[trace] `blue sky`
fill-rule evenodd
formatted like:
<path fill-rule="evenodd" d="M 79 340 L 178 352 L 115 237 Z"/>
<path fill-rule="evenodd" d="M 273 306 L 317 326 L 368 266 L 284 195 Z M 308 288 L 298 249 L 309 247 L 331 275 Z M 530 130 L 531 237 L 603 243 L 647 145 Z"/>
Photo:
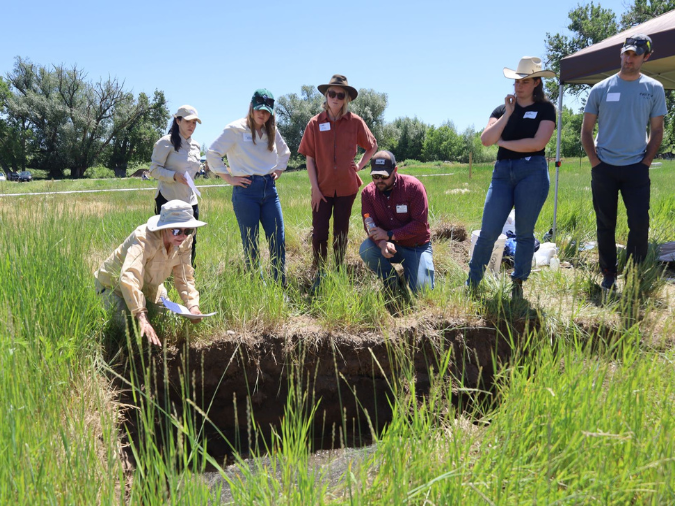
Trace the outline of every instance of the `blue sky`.
<path fill-rule="evenodd" d="M 26 0 L 3 6 L 2 39 L 0 47 L 0 73 L 5 74 L 13 67 L 16 55 L 40 64 L 77 64 L 93 80 L 110 75 L 124 80 L 126 89 L 151 94 L 156 89 L 164 90 L 172 112 L 185 102 L 197 108 L 203 121 L 193 136 L 199 143 L 211 144 L 226 124 L 245 115 L 252 92 L 258 87 L 267 87 L 277 96 L 299 92 L 303 84 L 320 85 L 337 72 L 347 76 L 351 86 L 388 93 L 389 104 L 384 116 L 387 122 L 403 116 L 416 116 L 425 122 L 438 125 L 450 119 L 460 131 L 471 125 L 482 130 L 491 112 L 512 89 L 512 82 L 503 77 L 503 66 L 514 68 L 523 55 L 544 57 L 546 33 L 564 32 L 569 22 L 567 14 L 580 3 L 575 1 L 550 2 L 523 0 L 517 2 L 456 0 L 374 1 L 220 1 L 175 2 L 137 1 L 98 2 L 86 1 L 47 2 Z M 620 15 L 625 9 L 623 0 L 604 1 L 600 4 Z"/>

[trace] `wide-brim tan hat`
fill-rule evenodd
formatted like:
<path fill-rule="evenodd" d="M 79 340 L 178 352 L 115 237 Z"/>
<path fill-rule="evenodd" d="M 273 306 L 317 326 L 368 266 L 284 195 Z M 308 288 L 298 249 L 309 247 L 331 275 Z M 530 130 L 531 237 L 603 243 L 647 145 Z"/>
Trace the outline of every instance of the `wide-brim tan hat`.
<path fill-rule="evenodd" d="M 172 200 L 165 203 L 161 208 L 160 214 L 150 217 L 147 222 L 147 228 L 151 231 L 156 231 L 171 228 L 196 228 L 201 227 L 207 224 L 194 218 L 193 209 L 191 205 L 185 202 L 178 200 Z"/>
<path fill-rule="evenodd" d="M 183 119 L 188 121 L 196 119 L 198 123 L 202 123 L 198 116 L 197 109 L 189 105 L 182 105 L 174 115 L 174 118 L 182 117 Z"/>
<path fill-rule="evenodd" d="M 520 79 L 541 77 L 550 78 L 555 77 L 555 72 L 548 70 L 542 70 L 542 62 L 541 58 L 528 56 L 524 56 L 520 61 L 515 71 L 505 67 L 503 70 L 505 78 L 520 80 Z"/>
<path fill-rule="evenodd" d="M 349 86 L 347 78 L 345 76 L 336 74 L 337 75 L 333 75 L 329 83 L 320 85 L 317 88 L 324 96 L 329 87 L 333 86 L 337 86 L 342 87 L 349 93 L 351 100 L 356 99 L 358 95 L 358 91 L 353 87 Z"/>

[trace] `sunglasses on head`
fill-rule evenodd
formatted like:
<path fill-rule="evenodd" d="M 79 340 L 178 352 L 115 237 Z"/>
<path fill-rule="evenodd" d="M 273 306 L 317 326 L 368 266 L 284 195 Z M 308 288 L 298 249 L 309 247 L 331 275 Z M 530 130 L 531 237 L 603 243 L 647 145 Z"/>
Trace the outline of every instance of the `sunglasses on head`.
<path fill-rule="evenodd" d="M 172 235 L 175 237 L 177 237 L 181 235 L 189 236 L 190 235 L 194 232 L 194 229 L 190 228 L 184 228 L 186 229 L 179 228 L 175 228 L 170 230 Z"/>
<path fill-rule="evenodd" d="M 391 175 L 384 176 L 386 175 L 376 174 L 371 174 L 371 178 L 376 181 L 379 180 L 384 180 L 389 178 L 390 176 Z"/>
<path fill-rule="evenodd" d="M 627 46 L 633 46 L 637 47 L 646 46 L 648 53 L 650 50 L 650 45 L 649 41 L 645 39 L 627 38 L 624 43 L 624 47 Z"/>
<path fill-rule="evenodd" d="M 330 98 L 336 98 L 336 97 L 340 100 L 344 100 L 346 96 L 347 95 L 343 92 L 336 92 L 332 90 L 329 90 L 327 93 Z"/>
<path fill-rule="evenodd" d="M 275 102 L 274 98 L 270 98 L 266 95 L 261 96 L 257 95 L 253 97 L 253 101 L 256 106 L 263 105 L 265 105 L 273 109 Z"/>

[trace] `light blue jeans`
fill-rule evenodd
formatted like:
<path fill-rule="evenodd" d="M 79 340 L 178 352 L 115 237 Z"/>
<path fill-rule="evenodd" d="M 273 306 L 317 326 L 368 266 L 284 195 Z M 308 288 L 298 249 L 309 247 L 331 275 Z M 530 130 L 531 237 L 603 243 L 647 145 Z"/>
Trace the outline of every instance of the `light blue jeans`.
<path fill-rule="evenodd" d="M 405 247 L 398 244 L 395 245 L 397 252 L 392 258 L 385 258 L 382 254 L 380 249 L 369 237 L 361 244 L 359 253 L 367 267 L 373 271 L 384 281 L 396 275 L 395 270 L 392 263 L 400 263 L 404 270 L 405 277 L 411 290 L 416 293 L 425 288 L 434 289 L 434 267 L 431 243 L 415 247 Z"/>
<path fill-rule="evenodd" d="M 544 156 L 532 156 L 529 160 L 525 158 L 516 160 L 500 160 L 496 162 L 493 172 L 492 181 L 487 193 L 485 202 L 480 235 L 474 247 L 473 254 L 469 265 L 470 269 L 467 283 L 476 287 L 483 278 L 486 267 L 492 254 L 494 244 L 501 232 L 511 210 L 515 207 L 515 226 L 516 240 L 515 267 L 511 276 L 515 279 L 526 280 L 530 274 L 534 247 L 534 228 L 540 212 L 546 200 L 549 191 L 550 183 L 547 162 Z"/>
<path fill-rule="evenodd" d="M 233 187 L 232 200 L 233 207 L 240 229 L 247 269 L 257 269 L 259 262 L 258 240 L 259 232 L 259 224 L 262 224 L 269 246 L 269 250 L 274 280 L 285 284 L 285 237 L 283 217 L 275 182 L 269 174 L 265 176 L 248 176 L 251 180 L 251 184 L 246 188 L 238 186 Z"/>

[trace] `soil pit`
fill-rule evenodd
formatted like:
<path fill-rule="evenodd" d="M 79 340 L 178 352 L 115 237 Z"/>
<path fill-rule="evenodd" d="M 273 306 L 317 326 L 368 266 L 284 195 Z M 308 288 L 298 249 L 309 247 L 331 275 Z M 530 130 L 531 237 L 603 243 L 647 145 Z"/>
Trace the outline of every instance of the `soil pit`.
<path fill-rule="evenodd" d="M 235 450 L 245 458 L 252 443 L 264 449 L 262 438 L 268 441 L 273 426 L 277 430 L 284 413 L 290 389 L 299 390 L 308 397 L 305 407 L 319 403 L 311 433 L 315 450 L 363 446 L 371 443 L 371 427 L 378 433 L 391 419 L 391 387 L 400 378 L 413 377 L 417 396 L 428 392 L 431 375 L 438 372 L 441 359 L 451 350 L 451 361 L 447 375 L 453 392 L 461 391 L 457 387 L 490 391 L 493 379 L 493 364 L 507 360 L 512 348 L 502 336 L 521 335 L 523 329 L 492 326 L 484 322 L 440 321 L 422 326 L 401 328 L 389 336 L 373 333 L 357 336 L 325 332 L 294 332 L 287 335 L 265 335 L 254 338 L 222 337 L 204 345 L 167 349 L 165 353 L 154 357 L 155 373 L 150 374 L 158 406 L 171 406 L 171 411 L 181 415 L 186 383 L 189 396 L 209 418 L 204 429 L 209 454 L 221 462 L 227 462 Z M 134 439 L 138 437 L 134 416 L 128 414 L 127 428 Z M 252 417 L 258 430 L 251 437 L 249 429 Z M 128 390 L 121 402 L 132 404 Z M 135 370 L 142 370 L 138 356 Z"/>

